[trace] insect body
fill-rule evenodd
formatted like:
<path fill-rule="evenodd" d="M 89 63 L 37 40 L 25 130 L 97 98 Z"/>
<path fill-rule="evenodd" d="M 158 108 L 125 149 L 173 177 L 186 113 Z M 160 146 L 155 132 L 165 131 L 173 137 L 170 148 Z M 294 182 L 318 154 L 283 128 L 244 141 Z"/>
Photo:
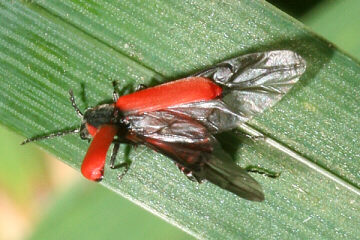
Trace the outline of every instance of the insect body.
<path fill-rule="evenodd" d="M 231 158 L 222 148 L 215 137 L 216 134 L 236 128 L 240 122 L 245 122 L 258 113 L 275 104 L 298 80 L 305 70 L 306 66 L 305 61 L 296 53 L 286 50 L 249 54 L 228 60 L 192 76 L 135 92 L 131 94 L 120 96 L 114 91 L 114 103 L 101 105 L 88 109 L 83 115 L 76 105 L 72 92 L 70 98 L 74 108 L 83 121 L 80 128 L 25 140 L 24 143 L 51 137 L 80 132 L 81 139 L 93 139 L 82 164 L 81 170 L 83 175 L 90 180 L 102 180 L 107 150 L 114 143 L 110 166 L 113 167 L 120 143 L 143 144 L 171 158 L 189 179 L 200 182 L 207 180 L 248 200 L 259 201 L 265 200 L 261 186 L 249 175 L 247 171 L 234 163 Z"/>

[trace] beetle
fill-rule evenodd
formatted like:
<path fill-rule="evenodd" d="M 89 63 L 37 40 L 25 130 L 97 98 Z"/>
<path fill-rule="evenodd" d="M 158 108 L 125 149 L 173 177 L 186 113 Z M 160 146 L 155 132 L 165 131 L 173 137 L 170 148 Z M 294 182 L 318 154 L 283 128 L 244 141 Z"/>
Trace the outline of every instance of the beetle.
<path fill-rule="evenodd" d="M 120 144 L 124 143 L 136 145 L 142 144 L 172 159 L 178 167 L 189 179 L 200 183 L 206 180 L 243 198 L 254 201 L 264 201 L 264 196 L 261 185 L 247 172 L 258 170 L 249 168 L 244 169 L 234 163 L 228 153 L 224 151 L 215 136 L 219 133 L 235 129 L 239 124 L 247 121 L 257 114 L 272 106 L 284 96 L 299 79 L 306 69 L 306 62 L 301 56 L 291 50 L 277 50 L 265 52 L 252 53 L 227 60 L 191 76 L 152 87 L 143 89 L 127 95 L 119 96 L 114 83 L 113 103 L 99 105 L 88 109 L 83 113 L 78 108 L 72 91 L 70 89 L 70 100 L 78 116 L 82 118 L 82 125 L 78 128 L 26 139 L 22 144 L 78 132 L 82 139 L 92 140 L 82 163 L 81 172 L 88 179 L 98 181 L 104 177 L 104 168 L 107 152 L 111 144 L 114 144 L 109 167 L 114 168 L 116 157 Z M 129 170 L 129 164 L 125 164 L 125 170 L 121 177 Z"/>

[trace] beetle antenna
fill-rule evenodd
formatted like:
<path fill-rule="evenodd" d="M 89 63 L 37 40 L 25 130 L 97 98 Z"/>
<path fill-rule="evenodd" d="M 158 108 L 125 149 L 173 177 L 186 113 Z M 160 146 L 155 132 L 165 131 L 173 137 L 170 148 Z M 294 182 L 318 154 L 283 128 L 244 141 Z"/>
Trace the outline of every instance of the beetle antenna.
<path fill-rule="evenodd" d="M 80 131 L 80 129 L 78 128 L 74 129 L 73 129 L 61 131 L 49 134 L 48 135 L 38 136 L 26 139 L 20 144 L 22 145 L 35 141 L 37 141 L 45 139 L 49 139 L 66 135 L 70 134 L 79 133 Z"/>
<path fill-rule="evenodd" d="M 74 95 L 72 90 L 70 88 L 69 92 L 70 96 L 70 100 L 72 104 L 72 105 L 75 110 L 77 114 L 80 118 L 83 118 L 83 114 L 78 107 L 75 101 Z"/>

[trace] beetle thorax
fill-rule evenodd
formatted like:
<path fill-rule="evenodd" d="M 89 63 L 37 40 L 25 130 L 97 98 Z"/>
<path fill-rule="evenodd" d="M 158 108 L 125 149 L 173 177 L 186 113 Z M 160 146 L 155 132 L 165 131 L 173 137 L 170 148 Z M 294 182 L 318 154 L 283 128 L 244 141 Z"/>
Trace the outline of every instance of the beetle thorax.
<path fill-rule="evenodd" d="M 115 116 L 115 109 L 114 104 L 102 104 L 102 105 L 95 106 L 97 107 L 87 109 L 85 113 L 84 114 L 84 119 L 83 117 L 84 122 L 93 126 L 97 128 L 102 125 L 107 124 L 115 123 L 116 121 L 117 116 Z"/>

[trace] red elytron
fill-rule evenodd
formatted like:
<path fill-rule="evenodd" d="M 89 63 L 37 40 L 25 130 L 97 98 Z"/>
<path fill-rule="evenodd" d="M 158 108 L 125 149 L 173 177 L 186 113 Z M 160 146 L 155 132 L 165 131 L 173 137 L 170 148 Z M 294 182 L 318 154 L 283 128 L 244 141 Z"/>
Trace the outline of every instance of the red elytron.
<path fill-rule="evenodd" d="M 91 180 L 100 180 L 103 176 L 104 168 L 107 152 L 117 132 L 117 127 L 113 125 L 105 125 L 100 127 L 98 131 L 94 135 L 94 137 L 84 158 L 81 168 L 82 175 Z"/>
<path fill-rule="evenodd" d="M 264 197 L 261 186 L 248 174 L 248 170 L 243 169 L 233 162 L 231 158 L 221 147 L 214 135 L 237 127 L 239 123 L 247 121 L 256 114 L 275 104 L 295 84 L 306 69 L 306 62 L 297 54 L 288 50 L 266 52 L 250 54 L 230 59 L 190 77 L 174 81 L 135 92 L 131 94 L 120 96 L 114 91 L 114 103 L 100 105 L 87 110 L 83 115 L 75 103 L 72 91 L 70 92 L 72 104 L 79 116 L 83 117 L 83 123 L 80 128 L 27 139 L 23 144 L 33 141 L 78 132 L 83 139 L 93 139 L 83 162 L 81 169 L 83 175 L 90 180 L 99 180 L 103 178 L 106 156 L 110 145 L 114 143 L 110 166 L 113 168 L 120 143 L 135 144 L 143 144 L 171 158 L 189 179 L 199 182 L 207 180 L 246 199 L 254 201 L 263 201 Z M 126 165 L 125 173 L 130 166 Z"/>
<path fill-rule="evenodd" d="M 222 88 L 208 78 L 200 77 L 190 77 L 175 81 L 174 81 L 143 90 L 130 94 L 122 96 L 118 99 L 115 105 L 119 110 L 126 112 L 146 112 L 155 111 L 168 108 L 168 107 L 183 104 L 200 101 L 205 101 L 214 99 L 218 97 L 222 94 Z"/>

